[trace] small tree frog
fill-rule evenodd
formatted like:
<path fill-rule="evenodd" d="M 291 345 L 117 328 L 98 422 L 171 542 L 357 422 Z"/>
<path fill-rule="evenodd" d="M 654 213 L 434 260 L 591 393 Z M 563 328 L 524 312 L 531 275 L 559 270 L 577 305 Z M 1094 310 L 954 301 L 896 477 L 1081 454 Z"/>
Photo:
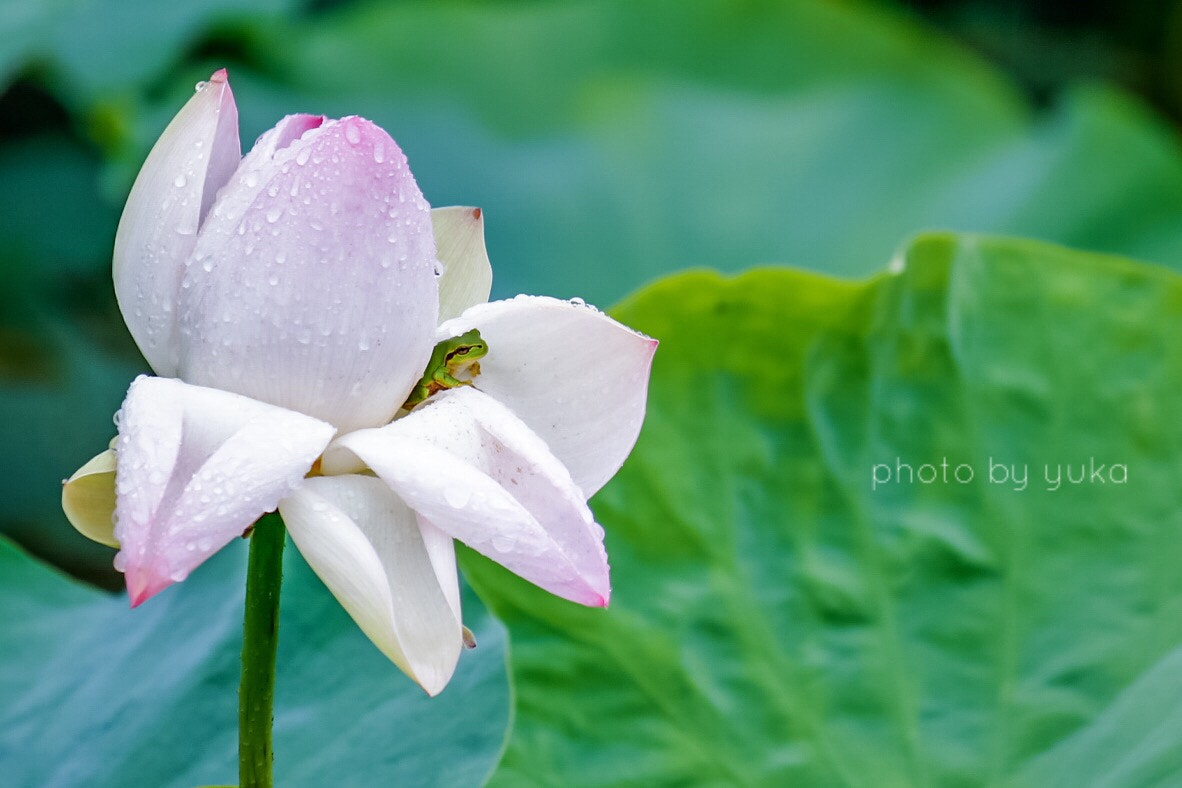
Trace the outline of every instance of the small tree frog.
<path fill-rule="evenodd" d="M 470 379 L 480 373 L 478 360 L 487 354 L 488 346 L 482 338 L 478 329 L 473 329 L 461 335 L 439 342 L 435 347 L 427 365 L 425 373 L 412 390 L 403 407 L 409 409 L 440 391 L 466 385 L 473 385 L 471 379 L 465 380 L 456 377 L 461 373 L 467 373 Z"/>

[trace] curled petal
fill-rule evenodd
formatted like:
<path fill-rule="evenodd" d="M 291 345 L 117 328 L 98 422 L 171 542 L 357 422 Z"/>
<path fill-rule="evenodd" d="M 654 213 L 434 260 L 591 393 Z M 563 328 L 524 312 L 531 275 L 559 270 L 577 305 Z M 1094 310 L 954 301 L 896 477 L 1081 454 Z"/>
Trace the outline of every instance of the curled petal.
<path fill-rule="evenodd" d="M 445 321 L 458 316 L 466 309 L 476 304 L 487 302 L 491 290 L 492 270 L 485 247 L 483 215 L 481 208 L 463 207 L 433 208 L 431 215 L 438 256 L 444 268 L 439 283 L 440 321 Z"/>
<path fill-rule="evenodd" d="M 422 516 L 417 516 L 417 520 L 423 542 L 443 592 L 458 621 L 462 622 L 459 581 L 454 542 L 451 536 L 437 528 Z"/>
<path fill-rule="evenodd" d="M 175 319 L 175 308 L 185 260 L 195 246 L 198 230 L 220 189 L 238 166 L 240 155 L 236 106 L 223 68 L 190 99 L 164 131 L 149 154 L 131 190 L 117 230 L 113 259 L 114 288 L 122 314 L 136 343 L 154 370 L 162 376 L 175 376 L 179 364 Z"/>
<path fill-rule="evenodd" d="M 633 448 L 644 419 L 650 368 L 657 341 L 630 329 L 593 308 L 548 297 L 522 296 L 471 307 L 460 317 L 440 325 L 437 340 L 455 336 L 477 327 L 490 349 L 480 363 L 481 372 L 475 386 L 506 405 L 548 444 L 552 452 L 564 463 L 587 498 L 594 494 L 615 474 Z"/>
<path fill-rule="evenodd" d="M 113 547 L 120 547 L 114 536 L 115 482 L 116 459 L 114 451 L 108 449 L 90 460 L 63 483 L 62 498 L 62 508 L 71 524 L 83 535 L 92 540 Z"/>
<path fill-rule="evenodd" d="M 444 688 L 454 670 L 462 644 L 460 620 L 448 597 L 460 595 L 453 552 L 444 588 L 414 515 L 381 481 L 372 477 L 351 475 L 311 478 L 279 504 L 280 512 L 301 554 L 371 641 L 432 697 Z"/>
<path fill-rule="evenodd" d="M 180 377 L 192 383 L 222 388 L 323 419 L 345 430 L 385 423 L 394 415 L 423 369 L 431 352 L 438 307 L 435 248 L 429 210 L 395 141 L 373 123 L 354 117 L 315 125 L 305 116 L 292 116 L 270 137 L 264 137 L 223 191 L 205 223 L 187 265 L 180 302 L 181 354 Z"/>
<path fill-rule="evenodd" d="M 265 169 L 278 153 L 302 138 L 306 132 L 319 128 L 328 120 L 325 116 L 297 113 L 286 116 L 271 129 L 260 136 L 239 166 L 237 174 L 237 188 L 225 196 L 222 211 L 227 212 L 236 211 L 240 214 L 246 210 L 264 184 L 256 178 L 251 177 L 251 173 L 257 174 Z"/>
<path fill-rule="evenodd" d="M 133 382 L 120 412 L 116 460 L 116 523 L 114 535 L 122 548 L 114 563 L 124 573 L 134 607 L 170 584 L 184 579 L 192 569 L 245 530 L 261 515 L 276 508 L 278 501 L 299 483 L 335 433 L 331 426 L 319 420 L 231 393 L 194 386 L 171 379 L 141 377 Z"/>
<path fill-rule="evenodd" d="M 333 463 L 349 463 L 348 452 L 361 459 L 426 521 L 550 592 L 585 605 L 605 606 L 611 591 L 602 528 L 596 524 L 579 488 L 542 440 L 506 408 L 475 389 L 463 388 L 438 394 L 404 418 L 382 428 L 358 431 L 341 437 L 325 457 L 325 471 L 331 474 Z"/>

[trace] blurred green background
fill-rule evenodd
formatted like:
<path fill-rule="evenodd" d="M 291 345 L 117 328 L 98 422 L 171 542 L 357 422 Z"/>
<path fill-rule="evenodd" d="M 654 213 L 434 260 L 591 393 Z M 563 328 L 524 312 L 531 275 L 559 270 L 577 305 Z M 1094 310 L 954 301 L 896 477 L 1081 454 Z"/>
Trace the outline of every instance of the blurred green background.
<path fill-rule="evenodd" d="M 820 373 L 803 338 L 787 355 L 816 374 L 799 403 L 706 401 L 713 420 L 702 444 L 724 449 L 683 470 L 687 479 L 711 463 L 750 475 L 719 493 L 742 501 L 794 491 L 786 532 L 913 517 L 935 531 L 945 522 L 1070 524 L 1113 504 L 1088 500 L 1065 514 L 1056 500 L 1013 511 L 1014 502 L 869 500 L 827 488 L 829 476 L 855 478 L 870 456 L 801 459 L 793 448 L 861 423 L 867 379 L 899 396 L 897 412 L 874 417 L 940 431 L 911 449 L 945 449 L 1007 410 L 954 373 L 977 370 L 985 383 L 1007 357 L 1032 392 L 1016 409 L 1073 408 L 1070 386 L 1089 391 L 1109 374 L 1095 363 L 1064 364 L 1113 339 L 1101 357 L 1123 359 L 1130 336 L 1164 357 L 1178 297 L 1171 273 L 1031 246 L 907 241 L 927 229 L 1019 235 L 1178 268 L 1182 260 L 1182 166 L 1176 124 L 1182 113 L 1182 3 L 923 0 L 896 3 L 748 0 L 605 2 L 306 2 L 262 0 L 169 4 L 137 0 L 0 0 L 0 441 L 0 530 L 33 553 L 95 583 L 116 587 L 110 552 L 78 537 L 60 514 L 58 481 L 106 445 L 127 383 L 146 367 L 122 325 L 110 286 L 110 250 L 123 199 L 150 145 L 196 84 L 222 65 L 229 68 L 246 144 L 287 112 L 366 115 L 383 125 L 403 147 L 430 203 L 482 206 L 497 298 L 522 292 L 581 297 L 605 307 L 661 276 L 688 267 L 737 272 L 759 265 L 787 264 L 839 277 L 867 277 L 884 269 L 897 248 L 921 267 L 902 285 L 852 284 L 801 275 L 768 284 L 762 301 L 739 284 L 714 300 L 672 283 L 626 305 L 625 315 L 667 342 L 667 378 L 701 388 L 697 367 L 727 354 L 690 327 L 722 313 L 751 317 L 748 361 L 760 365 L 759 339 L 789 325 L 792 338 L 832 328 Z M 638 511 L 671 528 L 722 523 L 677 503 L 645 503 L 643 479 L 666 461 L 652 437 L 624 479 L 593 502 L 608 528 L 616 576 L 650 581 L 659 610 L 624 611 L 608 623 L 547 606 L 469 556 L 467 569 L 518 645 L 510 671 L 521 681 L 517 730 L 501 773 L 502 784 L 559 783 L 580 761 L 552 731 L 581 731 L 595 715 L 560 720 L 543 696 L 565 690 L 559 665 L 579 663 L 592 677 L 614 642 L 633 642 L 654 676 L 672 653 L 688 678 L 645 691 L 756 708 L 767 693 L 728 694 L 743 683 L 725 671 L 730 620 L 683 619 L 713 578 L 735 611 L 775 607 L 778 564 L 750 571 L 769 580 L 755 605 L 728 556 L 665 555 L 645 543 Z M 1177 463 L 1169 378 L 1153 355 L 1079 408 L 1072 436 L 1094 433 L 1120 392 L 1145 390 L 1135 418 L 1108 436 L 1109 443 L 1160 461 L 1129 522 L 1172 522 L 1176 501 L 1160 495 Z M 1159 598 L 1128 597 L 1125 635 L 1154 660 L 1177 641 L 1169 613 L 1182 600 L 1168 569 L 1179 547 L 1165 539 L 1136 543 Z M 759 732 L 778 728 L 756 715 L 749 742 L 690 702 L 661 709 L 672 718 L 684 711 L 702 746 L 718 746 L 717 781 L 757 780 L 767 751 L 780 766 L 795 762 L 792 747 L 759 749 Z M 760 665 L 761 682 L 795 670 L 808 698 L 876 659 L 790 652 L 799 618 L 788 616 Z M 1032 609 L 1056 621 L 1079 597 L 1056 598 L 1066 576 L 1101 574 L 1125 535 L 1098 527 L 1069 541 L 1083 558 L 1042 587 L 1029 564 Z M 990 723 L 956 716 L 972 706 L 956 673 L 992 670 L 963 655 L 915 662 L 949 674 L 947 757 L 931 772 L 968 785 L 981 775 L 957 760 L 954 734 Z M 865 616 L 845 569 L 819 560 L 794 563 L 816 594 L 825 638 Z M 963 319 L 1034 322 L 954 370 L 935 345 L 966 341 L 931 299 L 963 305 Z M 1088 700 L 1110 697 L 1143 674 L 1144 662 L 1115 660 L 1073 669 Z M 872 770 L 904 746 L 860 727 L 860 698 L 843 734 L 865 745 L 850 761 Z M 649 434 L 674 442 L 691 420 L 672 390 L 656 388 Z M 1058 717 L 1023 731 L 1031 742 L 1050 740 L 1092 711 L 1040 699 Z M 701 763 L 661 763 L 650 747 L 631 782 L 695 773 Z M 618 674 L 604 674 L 602 718 L 642 718 L 631 697 L 612 705 Z M 1139 685 L 1142 698 L 1169 697 L 1180 669 L 1170 662 Z M 948 573 L 967 583 L 987 560 L 966 541 Z M 1086 443 L 1007 422 L 998 434 L 1017 443 L 1034 434 L 1088 451 Z M 792 544 L 754 528 L 742 533 L 767 555 L 793 555 Z M 1096 732 L 1050 760 L 1059 767 L 1111 738 Z M 926 617 L 956 623 L 932 581 Z M 1152 732 L 1170 711 L 1138 727 L 1116 712 L 1107 730 Z M 71 597 L 75 620 L 88 620 L 107 599 Z M 780 708 L 787 725 L 808 739 L 819 723 Z M 1025 356 L 1022 335 L 1067 339 Z M 1001 742 L 993 751 L 993 776 L 1004 775 L 1012 752 Z M 903 763 L 898 784 L 923 784 L 923 771 Z M 997 633 L 987 627 L 964 640 L 980 651 Z M 1057 772 L 1030 761 L 1026 785 Z M 1079 631 L 1068 626 L 1047 639 L 1070 646 Z M 947 418 L 916 422 L 909 403 Z M 848 449 L 866 436 L 841 434 L 831 444 Z M 613 522 L 638 544 L 611 543 Z M 1058 547 L 1050 541 L 1031 552 L 1052 561 Z M 683 634 L 686 656 L 660 634 Z M 628 783 L 629 773 L 607 772 L 604 783 Z M 493 763 L 498 737 L 479 744 Z M 731 456 L 731 435 L 751 438 Z M 718 685 L 687 688 L 702 675 Z"/>

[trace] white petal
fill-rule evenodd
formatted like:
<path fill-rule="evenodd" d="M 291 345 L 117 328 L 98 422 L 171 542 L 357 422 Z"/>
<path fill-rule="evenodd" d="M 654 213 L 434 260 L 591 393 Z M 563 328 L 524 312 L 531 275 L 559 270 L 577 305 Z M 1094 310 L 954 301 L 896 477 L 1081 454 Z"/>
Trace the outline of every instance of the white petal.
<path fill-rule="evenodd" d="M 443 689 L 453 673 L 462 645 L 461 623 L 447 596 L 459 594 L 453 552 L 448 587 L 443 589 L 413 513 L 377 478 L 351 475 L 311 478 L 279 504 L 280 512 L 297 547 L 320 578 L 376 646 L 433 697 Z"/>
<path fill-rule="evenodd" d="M 633 448 L 644 419 L 650 368 L 657 341 L 630 329 L 591 307 L 546 297 L 522 296 L 472 307 L 460 317 L 442 324 L 436 338 L 440 341 L 478 327 L 490 350 L 480 362 L 481 372 L 474 385 L 508 407 L 547 442 L 552 452 L 563 462 L 588 498 L 614 475 Z"/>
<path fill-rule="evenodd" d="M 453 538 L 429 522 L 426 518 L 418 515 L 417 519 L 422 539 L 441 587 L 458 621 L 462 622 L 462 617 L 457 565 Z"/>
<path fill-rule="evenodd" d="M 433 209 L 431 215 L 438 257 L 443 266 L 443 272 L 439 282 L 440 309 L 438 318 L 441 322 L 458 316 L 466 309 L 476 304 L 487 302 L 491 290 L 492 272 L 485 245 L 483 214 L 480 208 L 454 206 Z"/>
<path fill-rule="evenodd" d="M 240 152 L 236 108 L 224 69 L 214 74 L 204 88 L 197 91 L 170 123 L 149 154 L 131 190 L 117 230 L 113 259 L 113 280 L 118 303 L 132 335 L 150 365 L 159 375 L 175 376 L 179 363 L 175 319 L 176 302 L 184 264 L 195 244 L 198 230 L 216 195 L 239 164 Z"/>
<path fill-rule="evenodd" d="M 332 444 L 339 450 L 325 456 L 325 473 L 332 473 L 330 460 L 341 461 L 341 448 L 357 455 L 426 521 L 550 592 L 585 605 L 605 606 L 611 591 L 602 529 L 596 524 L 579 488 L 541 439 L 507 409 L 475 389 L 463 388 L 438 394 L 409 415 L 385 427 L 349 433 Z"/>
<path fill-rule="evenodd" d="M 386 423 L 395 414 L 424 368 L 431 351 L 438 306 L 437 264 L 429 211 L 400 150 L 384 131 L 362 118 L 351 117 L 306 129 L 297 139 L 287 127 L 261 140 L 220 196 L 203 228 L 185 274 L 180 302 L 181 377 L 189 382 L 221 388 L 324 419 L 344 430 Z"/>
<path fill-rule="evenodd" d="M 170 584 L 184 579 L 191 570 L 250 526 L 261 515 L 276 508 L 278 500 L 298 485 L 333 435 L 333 428 L 325 422 L 231 393 L 189 385 L 173 379 L 140 377 L 132 384 L 119 415 L 119 437 L 116 446 L 116 536 L 123 549 L 116 557 L 116 567 L 125 573 L 134 606 Z"/>

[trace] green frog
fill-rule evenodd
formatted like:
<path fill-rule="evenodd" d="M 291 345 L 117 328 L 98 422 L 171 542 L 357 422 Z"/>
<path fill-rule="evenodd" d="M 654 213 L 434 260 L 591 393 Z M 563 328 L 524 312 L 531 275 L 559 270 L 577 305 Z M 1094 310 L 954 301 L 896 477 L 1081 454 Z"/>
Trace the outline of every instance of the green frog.
<path fill-rule="evenodd" d="M 488 353 L 488 345 L 481 337 L 478 329 L 473 329 L 461 335 L 439 342 L 435 347 L 427 365 L 425 373 L 412 390 L 403 406 L 408 410 L 439 391 L 466 385 L 473 385 L 471 380 L 462 380 L 456 376 L 461 373 L 465 373 L 471 378 L 479 374 L 480 370 L 478 361 Z"/>

